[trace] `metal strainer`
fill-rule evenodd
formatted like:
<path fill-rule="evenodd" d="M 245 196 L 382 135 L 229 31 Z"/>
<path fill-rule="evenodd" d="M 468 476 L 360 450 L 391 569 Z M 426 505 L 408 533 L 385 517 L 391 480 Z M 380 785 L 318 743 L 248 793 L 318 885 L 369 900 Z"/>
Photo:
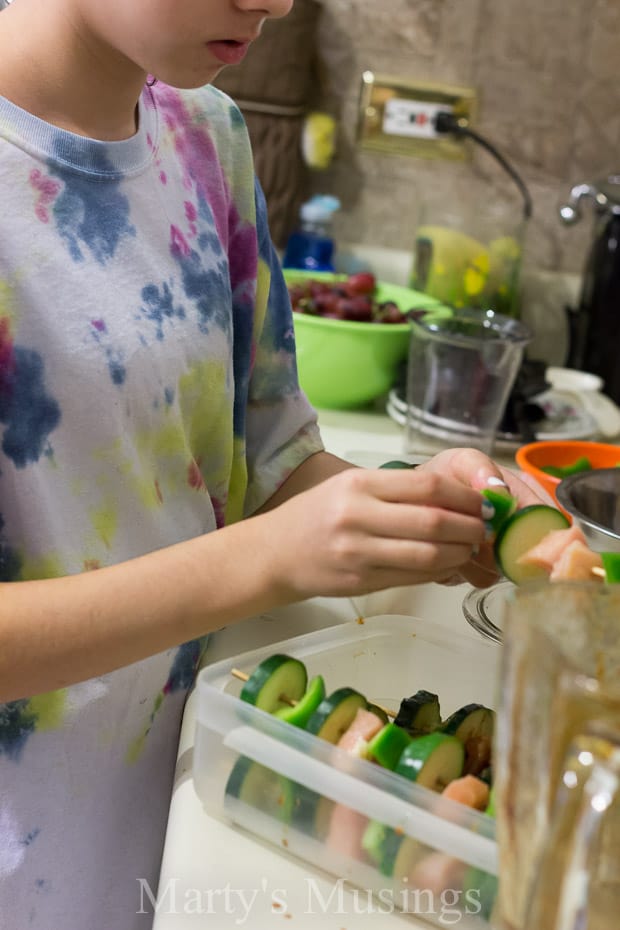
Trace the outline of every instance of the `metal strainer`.
<path fill-rule="evenodd" d="M 583 531 L 589 546 L 597 552 L 610 551 L 620 552 L 620 467 L 583 471 L 566 478 L 556 488 L 556 497 L 560 505 Z"/>

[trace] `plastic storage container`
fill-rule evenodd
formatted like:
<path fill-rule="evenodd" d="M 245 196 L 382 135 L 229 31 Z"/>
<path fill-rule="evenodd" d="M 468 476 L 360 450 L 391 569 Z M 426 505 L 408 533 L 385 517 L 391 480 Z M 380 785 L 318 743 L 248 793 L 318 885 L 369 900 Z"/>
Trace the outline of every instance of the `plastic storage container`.
<path fill-rule="evenodd" d="M 499 649 L 496 645 L 450 632 L 434 624 L 409 617 L 385 615 L 310 633 L 209 666 L 200 672 L 197 684 L 197 718 L 193 775 L 195 789 L 208 813 L 238 826 L 275 845 L 284 855 L 293 855 L 347 882 L 371 892 L 386 905 L 446 927 L 457 919 L 460 930 L 485 927 L 495 894 L 497 867 L 494 821 L 488 816 L 447 799 L 373 763 L 355 757 L 238 699 L 242 683 L 230 674 L 235 667 L 249 674 L 261 660 L 278 651 L 297 657 L 305 663 L 309 676 L 323 674 L 328 692 L 347 685 L 362 692 L 370 700 L 397 712 L 401 699 L 422 688 L 438 694 L 443 718 L 471 701 L 494 706 Z M 373 821 L 384 830 L 395 852 L 402 841 L 400 872 L 387 860 L 377 866 L 354 839 Z M 337 844 L 329 834 L 335 812 L 343 826 Z M 239 786 L 250 771 L 251 791 L 240 792 Z M 399 876 L 406 861 L 406 875 Z"/>
<path fill-rule="evenodd" d="M 287 243 L 283 259 L 283 267 L 302 269 L 315 272 L 322 271 L 333 272 L 335 244 L 332 235 L 332 216 L 340 207 L 340 202 L 337 198 L 327 195 L 316 195 L 301 206 L 300 213 L 300 228 L 292 233 Z"/>

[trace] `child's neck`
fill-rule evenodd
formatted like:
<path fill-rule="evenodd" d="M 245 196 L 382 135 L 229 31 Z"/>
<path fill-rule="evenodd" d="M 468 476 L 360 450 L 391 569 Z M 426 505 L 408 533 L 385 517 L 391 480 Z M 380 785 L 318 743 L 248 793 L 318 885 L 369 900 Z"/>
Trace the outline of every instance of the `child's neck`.
<path fill-rule="evenodd" d="M 135 134 L 137 127 L 137 103 L 145 75 L 124 59 L 115 60 L 109 49 L 93 48 L 79 40 L 79 36 L 66 28 L 56 28 L 59 20 L 51 21 L 45 15 L 45 4 L 40 4 L 37 11 L 43 13 L 33 22 L 27 11 L 28 3 L 21 0 L 0 13 L 0 94 L 34 115 L 58 127 L 77 134 L 106 141 L 123 140 Z"/>

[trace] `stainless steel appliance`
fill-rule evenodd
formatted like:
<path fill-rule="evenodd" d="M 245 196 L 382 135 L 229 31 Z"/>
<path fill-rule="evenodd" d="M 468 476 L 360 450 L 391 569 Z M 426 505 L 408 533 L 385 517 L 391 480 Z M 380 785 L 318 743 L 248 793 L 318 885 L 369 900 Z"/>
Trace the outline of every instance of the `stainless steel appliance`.
<path fill-rule="evenodd" d="M 605 393 L 620 405 L 620 173 L 594 183 L 577 185 L 572 189 L 568 202 L 560 208 L 561 220 L 570 225 L 580 220 L 583 200 L 590 199 L 593 203 L 596 215 L 593 240 L 585 267 L 583 284 L 578 307 L 569 313 L 570 329 L 570 344 L 568 366 L 597 374 L 603 378 Z"/>

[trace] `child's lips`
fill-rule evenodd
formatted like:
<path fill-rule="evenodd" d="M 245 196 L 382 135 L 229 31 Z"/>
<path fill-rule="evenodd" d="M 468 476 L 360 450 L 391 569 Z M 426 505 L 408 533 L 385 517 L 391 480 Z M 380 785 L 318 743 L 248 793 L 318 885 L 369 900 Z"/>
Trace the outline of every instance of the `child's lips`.
<path fill-rule="evenodd" d="M 207 46 L 213 55 L 224 64 L 237 64 L 241 62 L 245 56 L 250 45 L 250 40 L 221 40 L 208 42 Z"/>

